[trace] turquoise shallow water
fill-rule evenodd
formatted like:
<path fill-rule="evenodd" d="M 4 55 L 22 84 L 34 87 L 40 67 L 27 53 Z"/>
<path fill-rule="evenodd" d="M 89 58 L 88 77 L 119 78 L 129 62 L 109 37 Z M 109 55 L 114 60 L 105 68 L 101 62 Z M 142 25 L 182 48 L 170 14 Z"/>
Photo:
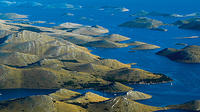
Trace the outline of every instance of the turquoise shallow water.
<path fill-rule="evenodd" d="M 113 49 L 93 48 L 88 48 L 93 50 L 93 53 L 100 56 L 104 58 L 111 58 L 116 59 L 125 63 L 137 63 L 136 67 L 147 70 L 157 73 L 162 73 L 168 75 L 175 80 L 171 83 L 166 84 L 146 85 L 130 85 L 136 90 L 145 92 L 153 95 L 153 98 L 149 100 L 141 101 L 143 103 L 158 106 L 163 106 L 182 103 L 192 100 L 196 99 L 200 99 L 200 77 L 199 79 L 200 71 L 200 64 L 189 64 L 177 63 L 170 60 L 166 58 L 161 56 L 155 55 L 155 51 L 156 52 L 164 48 L 172 47 L 175 48 L 183 48 L 174 44 L 179 43 L 186 43 L 190 45 L 199 45 L 200 39 L 176 39 L 176 37 L 195 36 L 200 36 L 199 31 L 185 30 L 179 29 L 174 26 L 165 26 L 170 31 L 166 32 L 153 31 L 144 29 L 134 29 L 122 28 L 118 27 L 119 24 L 129 20 L 134 19 L 129 15 L 141 10 L 164 12 L 169 13 L 187 14 L 200 11 L 199 7 L 200 1 L 198 0 L 165 0 L 167 1 L 159 0 L 66 0 L 33 0 L 29 1 L 19 0 L 11 0 L 12 4 L 0 3 L 0 8 L 1 12 L 11 12 L 29 15 L 30 20 L 42 20 L 50 22 L 54 22 L 58 24 L 65 22 L 72 22 L 79 23 L 87 25 L 100 25 L 105 27 L 109 29 L 111 33 L 116 33 L 130 37 L 133 40 L 142 41 L 153 44 L 161 46 L 161 49 L 156 50 L 144 51 L 140 51 L 129 53 L 130 49 L 128 48 Z M 52 90 L 1 90 L 3 95 L 0 96 L 0 100 L 3 100 L 18 97 L 41 94 L 46 94 L 54 91 Z M 175 21 L 184 18 L 173 18 L 155 17 L 151 17 L 163 21 L 166 23 L 171 23 Z M 122 8 L 122 6 L 131 10 L 128 12 L 121 12 L 114 8 Z M 65 13 L 73 13 L 75 16 L 66 16 Z M 98 10 L 102 7 L 107 7 L 104 11 Z M 44 26 L 52 26 L 47 24 L 37 24 Z M 69 8 L 69 4 L 73 5 L 74 9 Z M 105 96 L 111 97 L 113 95 L 106 94 Z M 179 112 L 181 111 L 175 110 L 171 112 Z M 68 4 L 67 6 L 64 4 Z M 100 94 L 102 93 L 96 92 Z"/>

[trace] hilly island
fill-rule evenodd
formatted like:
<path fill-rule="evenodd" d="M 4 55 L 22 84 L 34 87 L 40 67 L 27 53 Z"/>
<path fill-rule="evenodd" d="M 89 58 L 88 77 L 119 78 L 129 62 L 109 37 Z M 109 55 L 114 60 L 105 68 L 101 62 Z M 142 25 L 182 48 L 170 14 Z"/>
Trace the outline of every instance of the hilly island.
<path fill-rule="evenodd" d="M 183 0 L 182 2 L 175 0 L 162 1 L 158 0 L 151 1 L 145 0 L 128 0 L 124 1 L 120 0 L 68 0 L 70 1 L 62 0 L 32 0 L 28 1 L 24 0 L 0 0 L 0 101 L 0 112 L 200 112 L 200 81 L 199 77 L 200 71 L 200 40 L 200 20 L 199 3 Z"/>
<path fill-rule="evenodd" d="M 93 47 L 98 47 L 88 43 L 99 43 L 99 46 L 110 46 L 117 47 L 123 45 L 128 45 L 128 43 L 118 43 L 121 41 L 127 40 L 128 38 L 117 34 L 107 35 L 108 30 L 100 26 L 88 26 L 68 27 L 73 24 L 61 25 L 57 27 L 42 27 L 18 23 L 14 23 L 7 21 L 1 20 L 0 27 L 0 39 L 1 43 L 0 48 L 0 89 L 14 89 L 18 88 L 31 89 L 60 89 L 56 92 L 48 95 L 33 96 L 5 101 L 0 102 L 0 112 L 29 112 L 30 110 L 33 112 L 68 112 L 72 110 L 75 112 L 93 112 L 95 110 L 100 112 L 105 111 L 111 112 L 114 111 L 121 112 L 127 110 L 127 112 L 138 111 L 138 110 L 146 112 L 165 109 L 164 108 L 145 105 L 137 102 L 134 100 L 147 99 L 151 98 L 150 96 L 140 92 L 132 91 L 133 89 L 126 84 L 147 84 L 164 83 L 172 81 L 172 79 L 163 74 L 153 73 L 137 68 L 132 68 L 130 64 L 126 64 L 113 59 L 105 59 L 93 54 L 84 46 L 89 45 Z M 104 92 L 115 93 L 123 93 L 124 95 L 111 98 L 106 98 L 91 92 L 82 94 L 67 89 L 92 89 Z M 128 103 L 132 106 L 124 106 Z"/>

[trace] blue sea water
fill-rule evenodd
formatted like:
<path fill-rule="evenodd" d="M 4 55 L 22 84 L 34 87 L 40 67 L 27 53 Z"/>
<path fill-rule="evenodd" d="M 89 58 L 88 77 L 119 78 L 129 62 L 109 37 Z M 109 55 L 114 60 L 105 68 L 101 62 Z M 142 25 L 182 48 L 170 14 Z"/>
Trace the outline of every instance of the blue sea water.
<path fill-rule="evenodd" d="M 173 48 L 181 48 L 184 46 L 178 46 L 174 44 L 179 43 L 186 43 L 189 45 L 200 45 L 200 39 L 176 39 L 177 37 L 200 36 L 200 32 L 196 31 L 179 29 L 174 26 L 165 26 L 170 31 L 166 32 L 162 32 L 143 29 L 133 29 L 118 27 L 118 25 L 122 23 L 135 18 L 129 15 L 141 10 L 152 11 L 156 11 L 166 13 L 188 14 L 195 12 L 200 12 L 199 6 L 200 2 L 199 0 L 12 0 L 5 2 L 4 0 L 0 0 L 0 13 L 5 13 L 10 12 L 22 14 L 29 15 L 29 19 L 33 21 L 40 20 L 49 22 L 53 22 L 57 25 L 66 22 L 73 22 L 88 25 L 100 25 L 109 29 L 111 33 L 117 33 L 131 38 L 131 41 L 135 40 L 157 45 L 161 46 L 161 49 L 155 50 L 145 51 L 139 51 L 130 53 L 130 47 L 126 48 L 115 49 L 89 48 L 93 50 L 92 54 L 93 53 L 100 56 L 104 58 L 109 58 L 116 59 L 125 63 L 138 63 L 134 67 L 140 68 L 146 70 L 156 73 L 162 73 L 167 75 L 174 80 L 172 83 L 163 84 L 147 85 L 131 85 L 134 89 L 140 91 L 151 94 L 153 97 L 152 99 L 141 101 L 142 103 L 151 105 L 156 106 L 163 106 L 183 103 L 191 100 L 200 99 L 200 64 L 187 64 L 174 62 L 170 60 L 165 57 L 159 56 L 154 53 L 164 48 L 172 47 Z M 27 96 L 30 95 L 45 94 L 53 92 L 53 90 L 1 90 L 3 95 L 0 96 L 0 100 L 11 99 L 11 98 Z M 171 23 L 185 18 L 176 18 L 154 17 L 150 17 L 156 19 L 161 20 L 166 23 Z M 124 8 L 131 10 L 127 12 L 121 12 L 115 8 Z M 52 25 L 46 24 L 36 24 L 43 26 L 50 26 Z M 71 13 L 75 16 L 67 16 L 66 13 Z M 174 110 L 170 112 L 180 112 L 180 110 Z M 106 10 L 98 10 L 103 7 Z M 106 95 L 110 98 L 112 96 Z"/>

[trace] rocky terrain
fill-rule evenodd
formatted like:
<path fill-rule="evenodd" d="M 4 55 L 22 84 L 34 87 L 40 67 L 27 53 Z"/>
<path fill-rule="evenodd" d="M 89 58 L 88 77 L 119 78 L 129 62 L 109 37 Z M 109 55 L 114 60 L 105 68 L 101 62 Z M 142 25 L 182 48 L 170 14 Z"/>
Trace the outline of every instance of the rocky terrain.
<path fill-rule="evenodd" d="M 168 110 L 172 109 L 185 110 L 199 111 L 200 110 L 199 106 L 200 106 L 199 100 L 197 100 L 178 105 L 171 105 L 164 107 L 156 107 L 142 104 L 142 103 L 137 102 L 137 100 L 144 100 L 149 99 L 153 96 L 140 92 L 136 91 L 129 91 L 125 94 L 121 96 L 117 96 L 112 98 L 107 98 L 91 92 L 87 92 L 82 94 L 77 92 L 66 89 L 60 89 L 55 92 L 47 95 L 42 95 L 32 96 L 4 101 L 0 101 L 0 112 L 72 112 L 70 111 L 77 112 L 95 112 L 93 111 L 102 112 L 152 112 L 160 110 Z"/>
<path fill-rule="evenodd" d="M 130 49 L 135 50 L 148 50 L 157 49 L 161 47 L 155 45 L 149 44 L 141 44 L 143 45 L 139 45 L 133 48 Z"/>
<path fill-rule="evenodd" d="M 42 89 L 55 89 L 59 88 L 76 89 L 82 89 L 91 88 L 102 91 L 113 92 L 123 92 L 128 91 L 133 89 L 121 83 L 160 83 L 172 81 L 169 77 L 159 74 L 155 74 L 141 69 L 131 68 L 131 64 L 125 64 L 113 59 L 103 59 L 98 56 L 91 54 L 87 48 L 76 45 L 78 43 L 71 41 L 76 41 L 76 38 L 91 40 L 87 38 L 92 38 L 96 40 L 103 40 L 115 42 L 122 41 L 129 39 L 129 38 L 119 35 L 115 34 L 103 36 L 99 36 L 96 38 L 97 34 L 107 33 L 109 31 L 103 27 L 97 26 L 87 26 L 81 27 L 80 25 L 70 24 L 66 24 L 58 26 L 53 28 L 41 27 L 23 24 L 6 22 L 5 20 L 0 23 L 1 36 L 0 40 L 1 44 L 0 49 L 0 74 L 1 72 L 0 81 L 0 89 L 17 88 Z M 70 41 L 67 39 L 71 37 L 75 37 Z M 64 28 L 60 26 L 67 26 L 67 28 L 62 29 Z M 74 28 L 75 27 L 80 27 L 80 28 Z M 69 32 L 69 28 L 71 29 Z"/>
<path fill-rule="evenodd" d="M 159 110 L 163 108 L 144 105 L 136 102 L 133 100 L 142 100 L 151 98 L 151 96 L 137 91 L 131 91 L 134 89 L 124 84 L 130 83 L 134 84 L 139 83 L 143 84 L 162 83 L 173 81 L 168 77 L 161 74 L 157 74 L 136 68 L 131 68 L 131 64 L 125 64 L 113 59 L 104 59 L 91 53 L 87 48 L 79 46 L 88 43 L 99 41 L 111 42 L 113 44 L 119 44 L 120 41 L 128 40 L 129 38 L 117 34 L 101 35 L 109 31 L 99 26 L 83 26 L 76 24 L 64 24 L 53 28 L 33 26 L 27 24 L 13 23 L 1 20 L 0 25 L 0 89 L 7 89 L 22 88 L 31 89 L 60 89 L 57 92 L 47 95 L 33 96 L 5 101 L 0 102 L 0 112 L 57 112 L 69 112 L 72 110 L 75 112 L 93 112 L 94 109 L 100 112 L 104 109 L 107 111 L 115 111 L 120 112 L 125 110 L 130 111 L 150 111 Z M 112 92 L 116 93 L 130 91 L 124 95 L 109 99 L 90 92 L 83 94 L 66 89 L 88 89 L 87 88 L 105 92 Z M 125 106 L 128 102 L 131 106 Z M 78 42 L 77 39 L 83 39 Z M 127 47 L 128 43 L 126 43 Z M 124 106 L 122 107 L 117 106 Z"/>
<path fill-rule="evenodd" d="M 93 111 L 100 112 L 130 112 L 152 112 L 158 110 L 162 110 L 166 108 L 159 107 L 155 107 L 142 104 L 135 101 L 133 100 L 142 100 L 146 99 L 151 98 L 150 96 L 143 93 L 132 91 L 129 92 L 125 95 L 112 98 L 108 98 L 101 96 L 98 95 L 94 93 L 89 92 L 82 94 L 70 90 L 64 89 L 60 89 L 55 92 L 48 95 L 41 95 L 33 96 L 5 101 L 1 101 L 0 104 L 0 112 L 72 112 L 70 111 L 77 112 L 95 112 Z"/>
<path fill-rule="evenodd" d="M 174 23 L 173 24 L 178 26 L 180 28 L 185 29 L 196 30 L 200 30 L 200 18 L 198 17 L 194 17 L 196 18 L 185 19 L 187 20 L 181 20 L 177 21 Z"/>
<path fill-rule="evenodd" d="M 198 78 L 198 64 L 183 64 L 186 63 L 199 63 L 199 55 L 200 48 L 198 43 L 199 20 L 200 13 L 194 11 L 198 11 L 198 3 L 186 1 L 152 1 L 132 0 L 117 2 L 115 0 L 78 1 L 73 0 L 58 2 L 54 1 L 36 0 L 25 1 L 21 0 L 1 0 L 0 5 L 2 10 L 0 14 L 0 112 L 145 112 L 176 111 L 200 111 L 200 101 L 195 99 L 199 99 Z M 170 60 L 155 55 L 156 51 L 165 46 L 173 46 L 156 53 L 162 56 L 165 56 L 176 62 L 165 62 Z M 177 103 L 188 99 L 195 100 L 181 104 Z M 133 14 L 136 11 L 141 10 L 141 8 L 148 10 Z M 139 64 L 133 66 L 134 61 Z M 173 81 L 170 77 L 174 78 L 175 82 L 170 82 Z M 69 23 L 70 21 L 79 23 Z M 133 42 L 131 39 L 138 40 Z M 163 72 L 158 74 L 156 71 Z M 110 57 L 115 59 L 106 59 Z"/>
<path fill-rule="evenodd" d="M 133 100 L 142 100 L 151 99 L 152 97 L 152 96 L 138 91 L 131 91 L 133 90 L 129 91 L 125 94 L 127 95 L 123 95 L 127 98 Z"/>
<path fill-rule="evenodd" d="M 23 15 L 15 13 L 0 13 L 0 19 L 21 19 L 28 18 L 28 16 L 27 15 Z"/>
<path fill-rule="evenodd" d="M 157 52 L 158 56 L 159 55 L 165 56 L 174 61 L 186 63 L 200 63 L 200 46 L 192 45 L 194 46 L 188 46 L 182 49 L 179 49 L 167 48 L 161 51 Z"/>
<path fill-rule="evenodd" d="M 126 97 L 120 96 L 118 97 L 117 97 L 107 101 L 94 104 L 92 104 L 88 105 L 88 111 L 91 112 L 95 111 L 98 112 L 151 112 L 160 110 L 164 110 L 164 108 L 159 107 L 155 107 L 142 104 L 128 98 Z"/>
<path fill-rule="evenodd" d="M 175 39 L 196 39 L 200 38 L 200 36 L 192 36 L 188 37 L 178 37 Z"/>
<path fill-rule="evenodd" d="M 80 95 L 81 94 L 73 91 L 72 91 L 64 89 L 60 89 L 62 90 L 59 90 L 55 93 L 54 93 L 47 95 L 43 95 L 33 96 L 17 99 L 12 100 L 8 101 L 4 101 L 0 102 L 0 112 L 71 112 L 72 110 L 75 112 L 87 112 L 87 110 L 77 105 L 69 104 L 70 103 L 66 103 L 63 101 Z"/>
<path fill-rule="evenodd" d="M 161 26 L 165 25 L 163 22 L 156 20 L 146 17 L 138 17 L 134 19 L 134 20 L 123 23 L 118 26 L 122 27 L 135 28 L 144 28 L 154 30 L 163 31 L 167 31 L 166 29 L 158 28 Z"/>
<path fill-rule="evenodd" d="M 187 102 L 183 104 L 175 105 L 171 105 L 167 106 L 167 109 L 178 109 L 185 110 L 194 111 L 198 111 L 199 112 L 200 110 L 200 100 L 195 100 L 193 101 Z"/>
<path fill-rule="evenodd" d="M 112 48 L 118 48 L 125 47 L 129 46 L 125 43 L 119 43 L 122 41 L 129 40 L 130 38 L 117 34 L 108 34 L 109 30 L 100 26 L 96 25 L 97 26 L 90 26 L 73 23 L 64 23 L 58 26 L 54 27 L 55 28 L 59 30 L 64 30 L 68 32 L 66 34 L 66 32 L 56 36 L 62 36 L 62 38 L 69 41 L 73 43 L 81 46 L 92 47 Z"/>
<path fill-rule="evenodd" d="M 128 43 L 128 45 L 134 46 L 136 46 L 130 49 L 132 50 L 151 50 L 161 48 L 158 46 L 154 45 L 142 42 L 138 41 L 133 41 L 135 42 Z"/>
<path fill-rule="evenodd" d="M 165 82 L 167 79 L 169 82 L 169 78 L 166 76 L 162 74 L 159 74 L 153 73 L 143 70 L 136 68 L 120 68 L 122 69 L 113 70 L 108 72 L 104 79 L 106 79 L 110 81 L 115 81 L 123 83 L 128 83 L 126 82 L 130 83 L 135 84 L 139 83 L 142 84 L 149 83 L 153 83 L 151 84 L 156 83 Z"/>
<path fill-rule="evenodd" d="M 130 15 L 133 16 L 154 16 L 169 17 L 177 18 L 190 17 L 196 17 L 200 16 L 200 13 L 198 12 L 196 12 L 188 14 L 175 14 L 165 13 L 154 11 L 149 12 L 144 10 L 140 10 L 142 11 L 136 12 L 137 13 Z"/>

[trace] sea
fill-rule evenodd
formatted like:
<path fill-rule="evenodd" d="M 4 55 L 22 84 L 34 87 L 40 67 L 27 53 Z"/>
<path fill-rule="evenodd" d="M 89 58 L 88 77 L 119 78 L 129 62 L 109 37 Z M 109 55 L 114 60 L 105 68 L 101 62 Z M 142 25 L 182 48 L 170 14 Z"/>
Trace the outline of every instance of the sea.
<path fill-rule="evenodd" d="M 140 41 L 160 46 L 160 49 L 143 51 L 129 52 L 131 47 L 110 49 L 106 48 L 87 48 L 93 51 L 91 52 L 104 58 L 116 59 L 124 63 L 138 63 L 131 67 L 147 70 L 154 73 L 161 73 L 171 77 L 174 81 L 170 83 L 149 85 L 145 84 L 141 85 L 128 85 L 134 88 L 134 90 L 147 93 L 153 96 L 152 99 L 140 101 L 141 103 L 156 106 L 164 106 L 184 103 L 193 100 L 200 99 L 200 64 L 189 64 L 174 62 L 165 57 L 157 55 L 155 53 L 165 48 L 181 48 L 185 47 L 175 43 L 185 43 L 189 45 L 200 45 L 200 38 L 192 39 L 178 39 L 181 37 L 200 36 L 200 31 L 180 29 L 171 25 L 165 26 L 163 27 L 169 30 L 166 32 L 156 31 L 145 29 L 129 28 L 119 27 L 118 25 L 127 21 L 132 20 L 137 17 L 131 15 L 143 10 L 150 12 L 154 11 L 162 13 L 177 14 L 190 14 L 196 12 L 200 12 L 199 3 L 200 5 L 200 0 L 7 0 L 0 0 L 0 13 L 16 13 L 26 15 L 28 15 L 30 21 L 45 21 L 48 23 L 55 23 L 53 24 L 34 24 L 40 26 L 45 26 L 49 27 L 58 25 L 65 22 L 77 23 L 87 25 L 99 25 L 109 29 L 110 33 L 121 34 L 132 39 L 128 41 Z M 13 89 L 11 90 L 0 90 L 0 100 L 5 100 L 27 96 L 48 94 L 57 90 L 43 90 L 21 89 Z M 153 17 L 149 16 L 149 18 L 160 20 L 167 24 L 173 23 L 178 20 L 188 19 L 186 18 L 160 17 Z M 113 97 L 113 95 L 108 93 L 102 93 L 98 91 L 90 90 L 74 90 L 83 93 L 89 91 L 91 91 L 104 96 Z M 161 111 L 164 112 L 188 112 L 190 111 L 173 110 Z"/>

